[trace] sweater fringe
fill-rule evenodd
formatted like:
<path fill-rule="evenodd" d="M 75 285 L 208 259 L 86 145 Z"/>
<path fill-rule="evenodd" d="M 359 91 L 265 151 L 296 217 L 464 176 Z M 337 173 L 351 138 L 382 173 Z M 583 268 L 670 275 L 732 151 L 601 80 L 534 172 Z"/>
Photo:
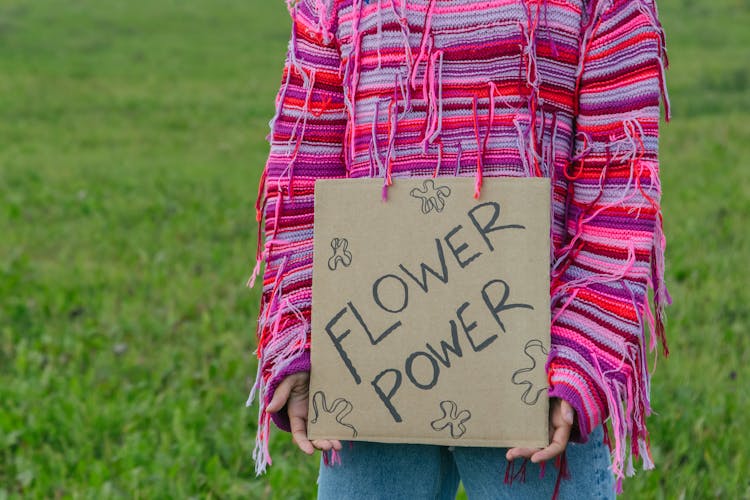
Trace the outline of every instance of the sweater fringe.
<path fill-rule="evenodd" d="M 644 470 L 654 469 L 646 423 L 646 419 L 652 412 L 650 401 L 650 375 L 647 362 L 646 331 L 650 332 L 648 350 L 656 354 L 656 346 L 660 345 L 665 356 L 669 353 L 664 330 L 665 315 L 664 308 L 672 302 L 664 278 L 664 254 L 666 245 L 660 209 L 657 213 L 654 235 L 650 250 L 649 276 L 645 277 L 646 291 L 639 299 L 629 285 L 626 276 L 634 271 L 635 251 L 631 243 L 627 261 L 616 271 L 608 274 L 603 272 L 561 284 L 553 291 L 553 304 L 565 299 L 553 318 L 553 326 L 577 295 L 585 294 L 588 287 L 606 283 L 611 286 L 617 284 L 630 295 L 632 306 L 637 318 L 635 327 L 638 332 L 638 344 L 627 345 L 626 353 L 618 364 L 605 369 L 595 355 L 584 356 L 564 345 L 555 345 L 551 350 L 546 370 L 554 357 L 569 360 L 586 369 L 600 392 L 605 398 L 608 415 L 603 415 L 609 422 L 614 440 L 610 445 L 612 457 L 612 470 L 616 478 L 617 492 L 621 494 L 623 477 L 634 475 L 633 458 L 641 458 Z M 614 205 L 640 194 L 648 197 L 641 189 L 638 182 L 634 181 Z M 575 256 L 578 247 L 575 241 L 581 234 L 582 223 L 567 248 L 567 257 Z M 656 169 L 651 171 L 651 190 L 656 192 L 653 199 L 658 201 L 660 192 Z M 587 434 L 596 423 L 582 421 L 582 434 Z M 638 174 L 642 174 L 649 167 L 647 162 L 639 162 Z M 655 318 L 652 312 L 648 290 L 653 291 Z M 564 270 L 563 259 L 558 259 L 558 275 Z M 553 387 L 549 394 L 559 395 L 561 389 L 557 390 Z M 631 176 L 639 178 L 632 167 Z M 659 202 L 651 200 L 657 207 Z M 580 219 L 585 220 L 583 212 Z"/>

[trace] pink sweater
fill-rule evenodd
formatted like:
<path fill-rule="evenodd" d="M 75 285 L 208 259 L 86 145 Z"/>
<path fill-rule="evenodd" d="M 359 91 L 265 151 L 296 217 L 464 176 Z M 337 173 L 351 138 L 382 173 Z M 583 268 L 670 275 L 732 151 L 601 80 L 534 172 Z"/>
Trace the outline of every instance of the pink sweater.
<path fill-rule="evenodd" d="M 264 411 L 278 383 L 288 374 L 309 369 L 314 180 L 339 177 L 382 177 L 384 194 L 394 178 L 402 176 L 474 176 L 476 196 L 480 196 L 483 176 L 542 176 L 551 178 L 551 349 L 547 364 L 550 397 L 566 399 L 578 412 L 573 441 L 585 442 L 592 428 L 608 419 L 614 438 L 611 448 L 619 492 L 624 473 L 633 474 L 630 456 L 641 457 L 645 469 L 653 467 L 645 418 L 650 413 L 647 347 L 655 352 L 658 339 L 668 355 L 663 326 L 665 305 L 672 303 L 663 280 L 665 239 L 662 230 L 658 152 L 660 100 L 669 114 L 664 77 L 666 64 L 665 41 L 653 0 L 286 0 L 293 23 L 286 60 L 269 133 L 270 153 L 261 178 L 257 202 L 258 238 L 257 264 L 250 280 L 251 287 L 265 262 L 262 299 L 258 322 L 258 373 L 248 404 L 258 395 L 261 403 L 255 457 L 258 474 L 271 462 L 268 447 L 271 417 L 280 429 L 290 430 L 284 412 L 271 416 Z M 653 312 L 647 296 L 653 288 Z"/>

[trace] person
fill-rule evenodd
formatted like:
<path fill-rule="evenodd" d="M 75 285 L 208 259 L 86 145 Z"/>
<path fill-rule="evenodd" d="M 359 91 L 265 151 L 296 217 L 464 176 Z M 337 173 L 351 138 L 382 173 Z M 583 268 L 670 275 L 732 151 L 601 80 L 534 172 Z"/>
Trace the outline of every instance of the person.
<path fill-rule="evenodd" d="M 254 458 L 258 475 L 271 463 L 268 447 L 271 420 L 307 454 L 322 450 L 318 498 L 453 498 L 460 479 L 471 498 L 610 497 L 622 491 L 622 478 L 634 474 L 633 458 L 640 458 L 645 470 L 653 467 L 645 418 L 651 413 L 648 351 L 669 355 L 664 332 L 665 307 L 672 302 L 664 281 L 664 249 L 658 145 L 661 104 L 670 118 L 664 75 L 667 65 L 665 37 L 654 0 L 310 0 L 287 0 L 292 27 L 274 115 L 269 122 L 270 153 L 259 183 L 256 211 L 258 243 L 255 267 L 248 283 L 251 288 L 265 263 L 257 337 L 258 373 L 247 404 L 259 398 L 259 417 Z M 480 197 L 483 176 L 548 177 L 551 181 L 551 347 L 545 367 L 549 381 L 551 443 L 544 449 L 462 447 L 307 440 L 306 433 L 310 332 L 314 184 L 318 178 L 382 177 L 384 194 L 398 176 L 436 176 L 474 176 L 476 197 Z M 544 473 L 548 461 L 558 473 Z M 653 289 L 653 309 L 648 297 Z"/>

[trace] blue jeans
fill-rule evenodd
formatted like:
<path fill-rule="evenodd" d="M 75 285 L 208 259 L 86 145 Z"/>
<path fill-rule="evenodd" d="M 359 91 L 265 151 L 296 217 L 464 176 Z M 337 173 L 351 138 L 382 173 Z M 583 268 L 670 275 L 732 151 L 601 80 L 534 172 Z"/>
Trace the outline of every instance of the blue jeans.
<path fill-rule="evenodd" d="M 547 463 L 544 477 L 540 478 L 540 466 L 527 461 L 524 481 L 520 481 L 518 472 L 523 459 L 514 460 L 514 472 L 518 477 L 509 484 L 505 482 L 507 462 L 505 458 L 506 448 L 470 447 L 456 447 L 410 444 L 389 444 L 358 441 L 354 442 L 342 441 L 341 462 L 331 466 L 324 465 L 322 458 L 318 478 L 318 500 L 344 499 L 348 500 L 369 499 L 407 500 L 430 499 L 455 499 L 460 480 L 470 500 L 519 499 L 550 499 L 559 473 L 552 460 Z M 614 479 L 610 469 L 611 461 L 608 447 L 602 442 L 603 430 L 601 425 L 594 429 L 585 444 L 569 443 L 566 450 L 566 457 L 571 479 L 561 481 L 558 496 L 562 499 L 615 499 Z"/>

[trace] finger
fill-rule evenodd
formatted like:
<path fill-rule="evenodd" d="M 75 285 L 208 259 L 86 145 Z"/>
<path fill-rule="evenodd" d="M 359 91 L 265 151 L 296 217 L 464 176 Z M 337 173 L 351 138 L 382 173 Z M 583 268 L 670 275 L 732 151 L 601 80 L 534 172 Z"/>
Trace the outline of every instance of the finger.
<path fill-rule="evenodd" d="M 265 410 L 270 413 L 274 413 L 283 408 L 287 401 L 291 392 L 293 384 L 293 380 L 290 378 L 285 378 L 277 387 L 271 400 Z"/>
<path fill-rule="evenodd" d="M 309 455 L 314 453 L 314 448 L 311 442 L 308 440 L 306 432 L 306 422 L 303 418 L 295 417 L 290 417 L 290 426 L 293 440 L 301 450 Z"/>
<path fill-rule="evenodd" d="M 532 456 L 536 452 L 542 450 L 539 448 L 523 448 L 520 447 L 516 448 L 512 448 L 507 451 L 506 456 L 506 460 L 511 461 L 516 458 L 523 457 L 528 458 Z"/>
<path fill-rule="evenodd" d="M 313 440 L 311 442 L 315 448 L 317 448 L 326 451 L 333 449 L 339 452 L 342 448 L 340 441 L 336 440 Z"/>
<path fill-rule="evenodd" d="M 572 426 L 567 425 L 563 425 L 556 428 L 550 445 L 531 456 L 531 460 L 533 463 L 537 463 L 541 461 L 545 461 L 560 455 L 566 448 Z"/>
<path fill-rule="evenodd" d="M 312 445 L 316 448 L 324 451 L 328 451 L 333 447 L 332 443 L 328 440 L 314 440 L 310 442 L 312 443 Z"/>
<path fill-rule="evenodd" d="M 568 425 L 572 426 L 574 423 L 575 409 L 566 401 L 561 399 L 561 410 L 563 419 Z"/>

